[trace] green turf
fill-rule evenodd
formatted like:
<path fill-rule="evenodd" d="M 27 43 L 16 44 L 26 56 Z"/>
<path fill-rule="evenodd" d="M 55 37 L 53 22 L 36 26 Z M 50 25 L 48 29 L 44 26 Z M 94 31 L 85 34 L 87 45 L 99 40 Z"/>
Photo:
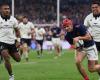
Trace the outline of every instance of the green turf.
<path fill-rule="evenodd" d="M 39 59 L 38 57 L 37 59 L 36 51 L 31 51 L 29 55 L 30 59 L 29 62 L 27 62 L 24 60 L 23 60 L 19 63 L 17 63 L 11 60 L 12 61 L 13 71 L 15 75 L 15 80 L 83 80 L 83 79 L 80 75 L 76 68 L 74 60 L 74 52 L 71 50 L 64 50 L 62 56 L 61 55 L 58 59 L 54 59 L 54 55 L 53 53 L 51 54 L 47 53 L 47 51 L 44 51 L 44 53 L 43 57 Z M 8 80 L 8 76 L 9 78 L 7 71 L 5 69 L 3 64 L 0 64 L 0 80 Z M 99 77 L 96 73 L 89 73 L 87 69 L 87 59 L 85 59 L 83 63 L 83 65 L 84 65 L 87 72 L 90 78 L 90 80 L 98 80 L 98 76 Z"/>

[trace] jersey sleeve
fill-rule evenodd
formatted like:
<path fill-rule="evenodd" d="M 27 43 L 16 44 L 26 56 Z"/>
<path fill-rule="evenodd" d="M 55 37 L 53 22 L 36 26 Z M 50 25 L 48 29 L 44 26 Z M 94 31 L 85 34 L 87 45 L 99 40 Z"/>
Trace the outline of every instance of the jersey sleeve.
<path fill-rule="evenodd" d="M 69 33 L 66 33 L 65 38 L 70 44 L 73 44 L 73 39 Z"/>
<path fill-rule="evenodd" d="M 42 33 L 45 34 L 46 33 L 44 29 L 42 27 Z"/>
<path fill-rule="evenodd" d="M 89 20 L 89 16 L 87 16 L 84 20 L 84 24 L 86 27 L 90 27 Z"/>
<path fill-rule="evenodd" d="M 35 28 L 33 23 L 31 22 L 30 21 L 30 25 L 33 30 Z"/>
<path fill-rule="evenodd" d="M 60 30 L 58 30 L 59 32 L 58 31 L 59 35 L 61 32 L 61 28 L 57 28 Z"/>
<path fill-rule="evenodd" d="M 22 28 L 21 27 L 21 23 L 18 24 L 18 29 Z"/>
<path fill-rule="evenodd" d="M 18 28 L 18 23 L 17 19 L 14 18 L 14 28 Z"/>
<path fill-rule="evenodd" d="M 87 29 L 84 25 L 80 25 L 78 29 L 78 31 L 82 37 L 83 36 L 86 34 L 87 34 Z"/>

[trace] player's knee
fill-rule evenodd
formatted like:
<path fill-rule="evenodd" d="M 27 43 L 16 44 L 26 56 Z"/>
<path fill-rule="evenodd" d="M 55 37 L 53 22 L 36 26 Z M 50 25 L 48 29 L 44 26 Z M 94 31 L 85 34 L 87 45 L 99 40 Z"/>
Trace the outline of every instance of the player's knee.
<path fill-rule="evenodd" d="M 19 62 L 21 61 L 21 58 L 20 58 L 16 61 Z"/>
<path fill-rule="evenodd" d="M 95 71 L 94 67 L 90 67 L 92 66 L 88 67 L 88 71 L 92 73 L 95 72 Z"/>
<path fill-rule="evenodd" d="M 17 59 L 16 62 L 20 62 L 21 60 L 22 59 Z"/>
<path fill-rule="evenodd" d="M 2 51 L 2 53 L 1 53 L 3 58 L 4 58 L 5 63 L 6 62 L 10 62 L 10 56 L 9 56 L 7 51 Z"/>
<path fill-rule="evenodd" d="M 76 59 L 76 63 L 75 61 L 76 65 L 82 64 L 80 63 L 83 62 L 79 59 Z"/>
<path fill-rule="evenodd" d="M 21 60 L 21 58 L 19 56 L 17 59 L 16 57 L 16 62 L 20 62 Z"/>
<path fill-rule="evenodd" d="M 11 57 L 7 56 L 5 58 L 4 56 L 4 61 L 8 63 L 10 62 L 10 58 Z"/>

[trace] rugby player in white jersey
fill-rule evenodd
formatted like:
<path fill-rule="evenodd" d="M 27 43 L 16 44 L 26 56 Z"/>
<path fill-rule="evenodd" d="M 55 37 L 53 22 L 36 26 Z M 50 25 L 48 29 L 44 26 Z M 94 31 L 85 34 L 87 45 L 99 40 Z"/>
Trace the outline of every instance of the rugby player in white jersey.
<path fill-rule="evenodd" d="M 35 28 L 35 36 L 37 48 L 37 54 L 39 59 L 43 54 L 42 55 L 43 51 L 43 44 L 44 36 L 46 32 L 45 32 L 44 28 L 43 28 L 37 27 L 39 28 Z"/>
<path fill-rule="evenodd" d="M 28 20 L 27 16 L 25 16 L 24 15 L 23 20 L 19 25 L 19 28 L 21 37 L 22 49 L 22 57 L 25 57 L 26 61 L 28 61 L 28 55 L 31 43 L 32 36 L 34 33 L 34 27 L 33 23 Z"/>
<path fill-rule="evenodd" d="M 12 70 L 10 59 L 10 55 L 15 61 L 20 62 L 21 58 L 20 60 L 20 56 L 17 50 L 15 43 L 15 33 L 18 32 L 18 23 L 16 19 L 15 17 L 14 19 L 14 17 L 10 15 L 10 5 L 7 3 L 2 3 L 0 6 L 1 13 L 0 18 L 0 53 L 4 60 L 5 68 L 6 68 L 8 72 L 10 77 L 9 76 L 9 80 L 14 80 L 14 76 Z"/>
<path fill-rule="evenodd" d="M 84 25 L 90 29 L 88 30 L 90 30 L 94 40 L 96 44 L 97 49 L 100 53 L 100 1 L 96 0 L 94 0 L 91 5 L 91 7 L 92 13 L 91 13 L 88 15 L 86 17 L 84 21 Z"/>

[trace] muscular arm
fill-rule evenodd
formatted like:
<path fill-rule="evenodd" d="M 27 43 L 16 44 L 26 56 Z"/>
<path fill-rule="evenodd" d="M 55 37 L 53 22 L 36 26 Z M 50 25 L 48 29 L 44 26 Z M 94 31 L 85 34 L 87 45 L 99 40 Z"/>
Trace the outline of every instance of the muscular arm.
<path fill-rule="evenodd" d="M 88 33 L 84 36 L 79 36 L 79 40 L 91 40 L 92 38 L 90 34 L 91 33 Z"/>
<path fill-rule="evenodd" d="M 15 30 L 16 37 L 20 37 L 20 32 L 18 28 L 14 28 Z"/>

